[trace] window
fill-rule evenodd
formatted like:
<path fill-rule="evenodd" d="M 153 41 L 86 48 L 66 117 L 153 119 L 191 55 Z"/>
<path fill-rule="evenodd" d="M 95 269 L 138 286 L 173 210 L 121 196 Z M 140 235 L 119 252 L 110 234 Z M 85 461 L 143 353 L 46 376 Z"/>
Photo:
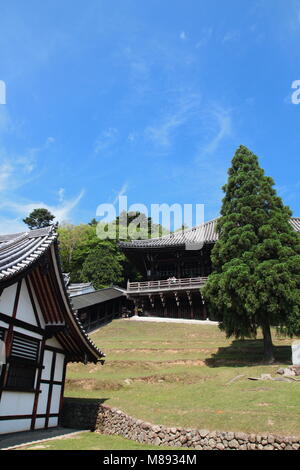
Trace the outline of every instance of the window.
<path fill-rule="evenodd" d="M 13 337 L 11 354 L 8 360 L 9 367 L 8 368 L 8 374 L 6 384 L 6 388 L 17 390 L 29 391 L 34 389 L 35 378 L 38 359 L 39 347 L 39 341 L 33 338 L 23 336 L 23 335 L 15 333 Z"/>

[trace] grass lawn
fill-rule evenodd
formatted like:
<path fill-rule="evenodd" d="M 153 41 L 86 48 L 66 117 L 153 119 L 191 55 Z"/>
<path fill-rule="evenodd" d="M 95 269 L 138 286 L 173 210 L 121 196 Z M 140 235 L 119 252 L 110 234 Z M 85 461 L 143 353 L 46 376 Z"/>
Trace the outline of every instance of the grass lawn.
<path fill-rule="evenodd" d="M 97 433 L 89 432 L 88 433 L 84 432 L 72 437 L 61 438 L 33 444 L 20 448 L 20 450 L 149 450 L 170 450 L 169 447 L 145 445 L 117 436 L 102 435 Z M 176 448 L 172 448 L 172 450 L 176 450 Z M 184 450 L 184 448 L 180 448 L 180 450 Z"/>
<path fill-rule="evenodd" d="M 258 433 L 267 432 L 286 435 L 300 435 L 300 382 L 289 383 L 276 381 L 252 381 L 247 377 L 259 377 L 263 373 L 271 374 L 275 378 L 277 369 L 291 364 L 291 340 L 287 338 L 279 338 L 273 331 L 273 339 L 276 346 L 277 363 L 271 366 L 262 364 L 262 339 L 238 341 L 226 339 L 225 335 L 215 325 L 206 325 L 132 322 L 125 320 L 116 320 L 91 335 L 93 340 L 107 355 L 105 366 L 73 364 L 68 366 L 65 396 L 88 398 L 102 398 L 108 405 L 114 406 L 135 417 L 157 424 L 214 430 L 254 432 Z M 229 381 L 241 375 L 236 381 Z"/>

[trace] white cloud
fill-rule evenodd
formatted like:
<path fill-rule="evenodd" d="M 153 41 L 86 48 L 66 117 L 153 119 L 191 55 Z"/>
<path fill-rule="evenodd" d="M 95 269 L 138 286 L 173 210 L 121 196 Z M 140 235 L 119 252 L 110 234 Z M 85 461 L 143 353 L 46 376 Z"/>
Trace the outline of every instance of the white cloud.
<path fill-rule="evenodd" d="M 165 113 L 159 120 L 159 122 L 147 127 L 145 131 L 146 138 L 150 140 L 158 147 L 164 150 L 171 146 L 174 132 L 188 121 L 199 108 L 200 102 L 200 96 L 195 94 L 186 97 L 178 102 L 173 109 Z"/>
<path fill-rule="evenodd" d="M 77 196 L 68 200 L 63 199 L 56 205 L 51 205 L 47 204 L 42 201 L 21 202 L 17 202 L 9 200 L 2 200 L 0 203 L 0 210 L 3 212 L 8 212 L 13 215 L 9 218 L 6 216 L 0 217 L 0 233 L 12 233 L 25 230 L 26 226 L 22 223 L 22 219 L 26 217 L 36 208 L 47 208 L 55 217 L 55 222 L 69 222 L 71 219 L 71 214 L 81 200 L 84 194 L 84 190 L 81 190 Z"/>
<path fill-rule="evenodd" d="M 59 202 L 63 202 L 65 194 L 65 190 L 64 188 L 60 188 L 58 191 L 58 194 Z"/>
<path fill-rule="evenodd" d="M 182 41 L 183 39 L 183 41 L 187 39 L 187 37 L 185 31 L 181 31 L 180 36 L 179 36 Z"/>
<path fill-rule="evenodd" d="M 239 39 L 240 37 L 240 32 L 238 31 L 228 31 L 224 36 L 222 40 L 222 43 L 225 44 L 225 43 L 235 41 Z"/>
<path fill-rule="evenodd" d="M 11 164 L 7 162 L 5 162 L 0 165 L 0 192 L 6 190 L 9 186 L 9 184 L 10 178 L 13 172 L 13 168 Z"/>
<path fill-rule="evenodd" d="M 137 137 L 137 133 L 133 131 L 129 133 L 127 137 L 127 140 L 132 143 L 136 141 Z"/>
<path fill-rule="evenodd" d="M 0 216 L 0 234 L 3 235 L 16 233 L 20 233 L 28 230 L 27 229 L 27 228 L 23 222 L 18 218 L 10 218 L 2 216 Z"/>
<path fill-rule="evenodd" d="M 202 147 L 200 152 L 201 156 L 205 155 L 212 154 L 216 151 L 222 141 L 227 137 L 231 136 L 232 132 L 232 119 L 230 111 L 223 108 L 219 106 L 215 106 L 210 109 L 209 114 L 207 117 L 212 122 L 212 126 L 213 135 L 211 139 Z"/>
<path fill-rule="evenodd" d="M 211 28 L 203 28 L 202 31 L 202 36 L 197 42 L 195 46 L 196 48 L 197 49 L 206 45 L 212 36 L 213 32 L 213 29 Z"/>
<path fill-rule="evenodd" d="M 111 127 L 101 132 L 99 136 L 97 138 L 94 147 L 94 154 L 97 155 L 102 154 L 102 155 L 107 151 L 116 143 L 118 135 L 118 131 L 115 127 Z"/>
<path fill-rule="evenodd" d="M 126 181 L 118 192 L 113 202 L 113 206 L 114 205 L 118 202 L 119 198 L 120 197 L 126 194 L 128 190 L 129 185 L 128 184 Z"/>
<path fill-rule="evenodd" d="M 53 142 L 48 138 L 42 146 L 29 148 L 22 154 L 10 154 L 4 147 L 0 148 L 0 192 L 10 191 L 10 192 L 27 184 L 38 176 L 33 172 L 36 170 L 39 154 L 45 150 Z"/>

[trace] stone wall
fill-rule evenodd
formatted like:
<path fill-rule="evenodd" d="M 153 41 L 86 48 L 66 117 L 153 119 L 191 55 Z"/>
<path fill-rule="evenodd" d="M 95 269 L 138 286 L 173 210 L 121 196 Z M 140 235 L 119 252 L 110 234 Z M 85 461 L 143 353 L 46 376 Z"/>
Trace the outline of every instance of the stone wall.
<path fill-rule="evenodd" d="M 67 398 L 64 405 L 64 412 L 63 416 L 69 416 L 68 421 L 62 421 L 62 424 L 69 427 L 80 427 L 79 423 L 90 423 L 89 428 L 100 433 L 114 435 L 118 435 L 141 443 L 174 447 L 187 447 L 192 449 L 207 450 L 296 450 L 300 449 L 300 437 L 285 437 L 262 433 L 263 434 L 248 434 L 240 432 L 230 432 L 188 429 L 176 427 L 168 427 L 161 425 L 155 425 L 132 417 L 117 409 L 96 401 L 84 404 L 84 400 L 71 402 Z M 91 413 L 92 416 L 87 417 L 85 413 Z"/>

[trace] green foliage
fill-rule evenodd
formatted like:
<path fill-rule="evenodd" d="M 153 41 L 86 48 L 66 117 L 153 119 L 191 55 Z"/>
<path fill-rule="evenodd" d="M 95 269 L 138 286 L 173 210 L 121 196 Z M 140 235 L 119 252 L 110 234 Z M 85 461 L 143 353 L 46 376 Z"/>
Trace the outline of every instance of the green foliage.
<path fill-rule="evenodd" d="M 60 253 L 63 268 L 64 272 L 70 272 L 71 282 L 92 282 L 95 288 L 105 287 L 114 284 L 125 285 L 127 279 L 134 280 L 139 280 L 140 276 L 135 267 L 131 265 L 127 259 L 120 250 L 118 244 L 118 239 L 128 239 L 128 233 L 127 228 L 134 220 L 137 228 L 137 232 L 143 238 L 148 238 L 148 230 L 151 219 L 140 213 L 131 213 L 127 214 L 123 212 L 116 220 L 108 224 L 102 223 L 93 218 L 89 224 L 74 225 L 66 224 L 59 227 Z M 162 230 L 160 225 L 154 225 L 155 229 Z"/>
<path fill-rule="evenodd" d="M 92 282 L 93 286 L 98 289 L 122 283 L 124 279 L 121 261 L 122 263 L 124 257 L 120 252 L 116 244 L 109 241 L 105 241 L 100 243 L 90 251 L 83 264 L 80 279 L 84 282 Z"/>
<path fill-rule="evenodd" d="M 95 226 L 82 224 L 77 226 L 73 225 L 66 225 L 59 227 L 60 253 L 63 268 L 64 272 L 70 273 L 72 283 L 73 282 L 80 282 L 82 266 L 89 253 L 98 245 L 99 241 L 96 235 L 96 230 Z"/>
<path fill-rule="evenodd" d="M 105 227 L 106 238 L 128 241 L 135 239 L 148 239 L 161 236 L 168 233 L 160 224 L 155 224 L 151 217 L 146 217 L 145 214 L 138 212 L 127 212 L 123 211 L 115 220 L 107 224 L 102 223 L 98 223 L 98 229 L 97 233 L 102 235 Z"/>
<path fill-rule="evenodd" d="M 300 334 L 300 237 L 292 228 L 289 222 L 291 211 L 276 194 L 273 180 L 265 175 L 258 163 L 257 157 L 245 147 L 240 146 L 232 161 L 232 165 L 228 172 L 228 182 L 223 188 L 225 195 L 217 228 L 219 239 L 212 251 L 213 272 L 203 290 L 203 294 L 209 305 L 209 309 L 221 323 L 220 327 L 225 331 L 228 337 L 233 336 L 239 338 L 256 336 L 258 327 L 267 328 L 271 325 L 278 326 L 289 334 Z"/>
<path fill-rule="evenodd" d="M 55 217 L 55 216 L 50 213 L 51 212 L 44 208 L 37 208 L 32 211 L 23 221 L 31 230 L 33 229 L 37 229 L 49 226 Z"/>

